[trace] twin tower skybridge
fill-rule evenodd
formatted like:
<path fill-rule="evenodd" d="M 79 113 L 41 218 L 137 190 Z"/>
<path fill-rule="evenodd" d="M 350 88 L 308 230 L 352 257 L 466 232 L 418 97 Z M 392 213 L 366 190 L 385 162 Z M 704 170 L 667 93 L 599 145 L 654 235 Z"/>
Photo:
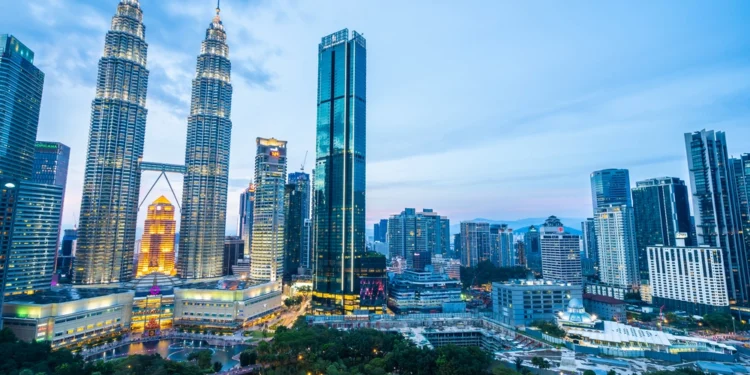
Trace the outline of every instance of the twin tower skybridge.
<path fill-rule="evenodd" d="M 179 211 L 181 212 L 181 207 L 180 202 L 168 178 L 167 173 L 176 173 L 184 175 L 186 172 L 186 166 L 182 165 L 151 162 L 141 162 L 140 165 L 141 169 L 141 173 L 149 171 L 150 172 L 161 172 L 157 178 L 144 196 L 143 200 L 139 203 L 138 210 L 139 211 L 153 189 L 161 178 L 164 177 L 172 193 Z"/>

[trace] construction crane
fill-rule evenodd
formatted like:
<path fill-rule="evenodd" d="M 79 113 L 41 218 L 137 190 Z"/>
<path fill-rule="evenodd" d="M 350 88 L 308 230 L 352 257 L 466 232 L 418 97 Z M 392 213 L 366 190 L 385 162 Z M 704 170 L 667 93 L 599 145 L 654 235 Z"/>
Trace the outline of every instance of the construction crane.
<path fill-rule="evenodd" d="M 304 172 L 305 162 L 306 164 L 306 159 L 308 155 L 308 151 L 310 150 L 306 150 L 305 156 L 301 165 L 301 171 Z"/>

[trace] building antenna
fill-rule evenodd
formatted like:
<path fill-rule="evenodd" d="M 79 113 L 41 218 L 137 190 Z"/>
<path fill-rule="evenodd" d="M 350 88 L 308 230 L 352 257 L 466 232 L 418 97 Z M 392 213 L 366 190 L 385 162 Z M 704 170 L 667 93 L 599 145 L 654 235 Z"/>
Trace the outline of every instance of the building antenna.
<path fill-rule="evenodd" d="M 306 159 L 308 155 L 308 151 L 310 150 L 306 150 L 305 156 L 301 165 L 301 171 L 304 172 L 305 162 L 306 164 Z"/>

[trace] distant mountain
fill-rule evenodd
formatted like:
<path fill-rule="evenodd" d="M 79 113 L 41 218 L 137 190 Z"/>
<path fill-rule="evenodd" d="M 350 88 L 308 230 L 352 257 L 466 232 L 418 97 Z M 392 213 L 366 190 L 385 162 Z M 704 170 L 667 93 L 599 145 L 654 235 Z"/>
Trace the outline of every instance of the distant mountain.
<path fill-rule="evenodd" d="M 514 233 L 525 233 L 528 229 L 529 226 L 533 225 L 538 227 L 542 225 L 547 218 L 529 218 L 514 220 L 494 220 L 483 218 L 474 219 L 473 221 L 483 222 L 487 222 L 491 224 L 506 224 L 509 228 L 513 229 Z M 572 218 L 558 217 L 563 224 L 568 233 L 575 234 L 581 234 L 580 223 L 586 219 L 576 218 Z M 452 223 L 450 230 L 451 234 L 455 234 L 460 232 L 460 223 Z"/>

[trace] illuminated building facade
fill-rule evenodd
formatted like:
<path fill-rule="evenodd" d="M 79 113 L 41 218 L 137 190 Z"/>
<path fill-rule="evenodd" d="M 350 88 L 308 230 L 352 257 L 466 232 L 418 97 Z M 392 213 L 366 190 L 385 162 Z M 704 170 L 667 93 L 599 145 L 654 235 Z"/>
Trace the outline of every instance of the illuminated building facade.
<path fill-rule="evenodd" d="M 592 197 L 592 204 L 594 211 L 601 207 L 606 207 L 610 205 L 631 205 L 631 201 L 629 171 L 626 169 L 606 169 L 592 172 L 590 176 Z"/>
<path fill-rule="evenodd" d="M 447 254 L 450 248 L 449 219 L 436 213 L 431 209 L 424 209 L 419 213 L 413 208 L 406 208 L 400 214 L 391 216 L 385 225 L 389 228 L 387 236 L 390 257 L 399 256 L 405 258 L 409 269 L 424 270 L 425 266 L 430 264 L 431 256 Z"/>
<path fill-rule="evenodd" d="M 322 38 L 319 47 L 316 154 L 313 193 L 313 225 L 315 264 L 312 299 L 314 312 L 318 314 L 349 314 L 358 308 L 359 284 L 354 260 L 365 252 L 366 122 L 366 39 L 355 31 L 351 36 L 347 28 Z"/>
<path fill-rule="evenodd" d="M 60 212 L 60 216 L 58 220 L 58 235 L 61 229 L 67 179 L 70 153 L 70 148 L 62 143 L 37 141 L 35 145 L 34 163 L 32 173 L 32 182 L 43 184 L 58 186 L 62 188 L 62 194 Z M 55 250 L 55 257 L 54 268 L 57 269 L 57 263 L 58 255 Z M 59 234 L 57 238 L 55 249 L 59 248 Z"/>
<path fill-rule="evenodd" d="M 509 228 L 506 224 L 491 224 L 489 227 L 490 253 L 490 260 L 496 267 L 513 267 L 517 265 L 517 255 L 514 251 L 513 240 L 513 229 Z"/>
<path fill-rule="evenodd" d="M 186 173 L 184 177 L 179 248 L 178 271 L 180 277 L 188 279 L 208 278 L 221 276 L 221 269 L 226 222 L 226 206 L 232 121 L 230 120 L 232 92 L 230 77 L 231 64 L 229 60 L 229 51 L 226 41 L 227 36 L 217 8 L 216 15 L 206 31 L 206 37 L 201 46 L 201 52 L 197 59 L 196 76 L 193 81 L 190 114 L 188 118 L 185 159 Z"/>
<path fill-rule="evenodd" d="M 280 280 L 284 273 L 284 237 L 285 229 L 284 206 L 284 191 L 285 187 L 287 162 L 286 153 L 286 142 L 275 139 L 256 138 L 257 151 L 255 161 L 255 184 L 256 188 L 254 210 L 254 217 L 251 256 L 251 279 L 261 281 L 273 281 Z"/>
<path fill-rule="evenodd" d="M 145 39 L 145 27 L 142 22 L 143 15 L 138 0 L 120 0 L 117 10 L 105 39 L 104 54 L 99 61 L 96 95 L 92 103 L 91 120 L 82 198 L 77 255 L 75 260 L 73 281 L 77 284 L 104 284 L 126 281 L 132 278 L 139 190 L 141 177 L 140 164 L 143 152 L 147 111 L 145 107 L 149 72 L 146 68 L 147 46 Z"/>
<path fill-rule="evenodd" d="M 161 196 L 148 206 L 148 212 L 144 227 L 144 232 L 141 241 L 141 248 L 139 256 L 137 271 L 137 277 L 144 276 L 154 272 L 157 272 L 168 275 L 173 275 L 176 273 L 175 266 L 175 235 L 176 223 L 174 217 L 174 207 L 166 197 Z"/>
<path fill-rule="evenodd" d="M 77 289 L 65 288 L 57 290 L 49 290 L 39 294 L 15 296 L 4 304 L 2 312 L 4 327 L 8 328 L 21 340 L 29 342 L 38 341 L 50 341 L 52 348 L 81 345 L 108 337 L 113 337 L 121 334 L 129 329 L 133 303 L 134 292 L 126 289 Z"/>
<path fill-rule="evenodd" d="M 175 288 L 174 292 L 175 300 L 174 321 L 175 327 L 223 332 L 233 332 L 279 310 L 282 305 L 282 290 L 281 281 L 262 283 L 240 280 L 227 279 L 218 282 L 188 284 Z"/>

